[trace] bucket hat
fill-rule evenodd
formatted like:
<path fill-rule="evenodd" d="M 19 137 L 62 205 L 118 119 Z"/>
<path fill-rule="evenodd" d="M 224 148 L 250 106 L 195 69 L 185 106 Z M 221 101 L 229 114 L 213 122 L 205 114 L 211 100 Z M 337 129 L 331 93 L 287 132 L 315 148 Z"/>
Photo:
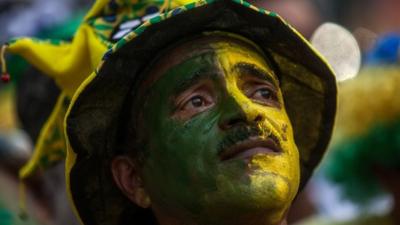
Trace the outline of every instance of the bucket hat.
<path fill-rule="evenodd" d="M 336 108 L 336 83 L 334 74 L 321 55 L 294 29 L 275 13 L 254 6 L 242 0 L 200 0 L 168 11 L 145 22 L 113 45 L 105 54 L 99 66 L 80 86 L 73 96 L 65 121 L 67 144 L 67 167 L 66 171 L 68 188 L 75 210 L 85 225 L 153 224 L 154 218 L 150 210 L 142 209 L 131 203 L 123 196 L 113 182 L 110 169 L 110 161 L 115 152 L 121 117 L 124 111 L 124 104 L 136 81 L 140 79 L 141 73 L 146 66 L 161 50 L 183 38 L 209 31 L 223 31 L 242 36 L 256 43 L 264 52 L 269 54 L 279 69 L 281 88 L 284 98 L 286 109 L 294 129 L 294 137 L 300 153 L 302 185 L 306 182 L 321 159 L 330 139 Z M 115 70 L 122 63 L 128 63 L 130 70 L 126 72 Z M 104 71 L 116 71 L 111 74 Z"/>

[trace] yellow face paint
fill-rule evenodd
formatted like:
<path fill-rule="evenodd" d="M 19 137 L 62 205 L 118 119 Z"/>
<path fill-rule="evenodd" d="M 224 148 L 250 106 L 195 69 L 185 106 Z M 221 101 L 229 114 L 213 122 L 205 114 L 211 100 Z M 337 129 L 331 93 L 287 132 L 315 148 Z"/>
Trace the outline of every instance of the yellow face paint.
<path fill-rule="evenodd" d="M 263 70 L 269 75 L 269 78 L 274 84 L 279 86 L 279 82 L 274 72 L 269 66 L 261 53 L 253 51 L 258 48 L 254 45 L 254 50 L 250 51 L 248 46 L 239 45 L 235 43 L 221 42 L 212 45 L 216 50 L 216 56 L 222 69 L 223 69 L 227 90 L 233 97 L 245 113 L 248 121 L 254 121 L 256 117 L 261 114 L 264 119 L 260 121 L 257 125 L 262 132 L 262 136 L 266 138 L 271 134 L 278 138 L 284 154 L 277 155 L 263 154 L 255 155 L 247 165 L 256 170 L 250 174 L 251 185 L 262 189 L 268 183 L 275 183 L 275 188 L 274 193 L 260 193 L 260 195 L 273 195 L 278 202 L 286 202 L 286 205 L 281 212 L 276 214 L 275 218 L 271 218 L 272 221 L 278 221 L 286 211 L 297 193 L 300 180 L 299 155 L 294 140 L 292 126 L 285 110 L 281 90 L 277 89 L 277 99 L 280 103 L 280 107 L 270 107 L 255 103 L 244 94 L 240 87 L 243 82 L 241 71 L 235 70 L 235 66 L 243 63 L 254 66 Z"/>

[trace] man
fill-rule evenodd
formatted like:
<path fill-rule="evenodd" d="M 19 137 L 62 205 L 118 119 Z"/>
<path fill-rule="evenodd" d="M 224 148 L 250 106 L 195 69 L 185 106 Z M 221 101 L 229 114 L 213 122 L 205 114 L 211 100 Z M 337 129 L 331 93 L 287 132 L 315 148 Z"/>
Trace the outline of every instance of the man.
<path fill-rule="evenodd" d="M 67 180 L 73 203 L 83 223 L 88 224 L 268 224 L 286 224 L 286 214 L 299 189 L 306 181 L 321 158 L 330 136 L 335 111 L 336 91 L 334 76 L 329 68 L 306 42 L 277 16 L 243 2 L 221 1 L 211 2 L 200 1 L 171 11 L 145 23 L 120 41 L 107 53 L 100 68 L 82 84 L 73 98 L 66 120 L 66 130 L 68 139 Z"/>
<path fill-rule="evenodd" d="M 74 95 L 66 117 L 67 153 L 67 183 L 75 209 L 84 224 L 159 224 L 163 225 L 218 224 L 286 224 L 285 217 L 295 196 L 311 175 L 322 156 L 330 137 L 336 105 L 336 88 L 334 76 L 330 68 L 299 34 L 290 27 L 277 15 L 255 7 L 245 2 L 224 0 L 220 1 L 201 1 L 180 7 L 153 18 L 121 39 L 106 54 L 99 68 L 83 82 Z"/>
<path fill-rule="evenodd" d="M 140 114 L 133 116 L 141 120 L 129 124 L 140 131 L 136 138 L 143 143 L 129 145 L 128 153 L 135 149 L 137 154 L 144 154 L 148 156 L 119 156 L 112 160 L 112 171 L 117 185 L 127 197 L 139 206 L 146 207 L 152 206 L 155 215 L 159 220 L 174 221 L 168 224 L 181 224 L 179 214 L 184 211 L 189 214 L 184 220 L 201 215 L 200 220 L 207 224 L 235 224 L 241 220 L 241 224 L 264 224 L 263 221 L 279 222 L 296 194 L 299 182 L 299 163 L 298 152 L 294 143 L 291 124 L 283 106 L 282 94 L 278 86 L 278 79 L 257 48 L 244 40 L 223 35 L 212 35 L 198 37 L 171 50 L 152 66 L 148 75 L 152 81 L 144 81 L 143 88 L 148 89 L 142 93 L 138 92 L 138 96 L 149 96 L 145 98 L 139 98 L 133 108 Z M 128 136 L 138 133 L 133 130 Z M 137 110 L 139 105 L 143 105 L 143 109 Z M 228 208 L 220 207 L 228 203 Z M 239 216 L 232 218 L 232 213 Z"/>

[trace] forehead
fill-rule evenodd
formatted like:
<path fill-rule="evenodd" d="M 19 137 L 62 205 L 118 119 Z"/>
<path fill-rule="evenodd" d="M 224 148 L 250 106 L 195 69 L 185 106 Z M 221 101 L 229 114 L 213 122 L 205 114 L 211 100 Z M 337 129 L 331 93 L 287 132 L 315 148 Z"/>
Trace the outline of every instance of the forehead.
<path fill-rule="evenodd" d="M 266 58 L 257 45 L 246 39 L 235 35 L 229 35 L 211 34 L 209 35 L 201 35 L 185 41 L 182 41 L 168 48 L 158 55 L 149 68 L 147 79 L 144 86 L 154 83 L 157 80 L 166 72 L 170 69 L 186 61 L 205 54 L 211 54 L 215 55 L 220 54 L 226 56 L 228 54 L 242 55 L 241 60 L 250 61 L 256 64 L 266 64 L 265 60 Z"/>

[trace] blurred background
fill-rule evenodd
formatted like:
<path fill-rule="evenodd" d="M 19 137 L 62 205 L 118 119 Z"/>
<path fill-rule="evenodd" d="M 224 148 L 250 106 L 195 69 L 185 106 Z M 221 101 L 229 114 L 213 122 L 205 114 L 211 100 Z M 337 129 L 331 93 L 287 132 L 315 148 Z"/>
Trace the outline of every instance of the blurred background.
<path fill-rule="evenodd" d="M 400 0 L 253 0 L 253 4 L 278 13 L 309 40 L 317 28 L 327 22 L 333 22 L 343 27 L 354 36 L 361 51 L 361 69 L 356 78 L 339 83 L 339 98 L 337 122 L 332 142 L 323 162 L 306 188 L 298 197 L 289 214 L 289 224 L 400 224 L 400 91 L 400 32 Z M 29 224 L 78 224 L 66 202 L 63 161 L 56 163 L 47 169 L 36 173 L 21 185 L 18 179 L 18 172 L 31 156 L 42 127 L 52 111 L 60 91 L 52 80 L 43 75 L 20 57 L 10 55 L 7 59 L 10 74 L 13 74 L 13 82 L 6 85 L 0 82 L 0 225 Z M 93 0 L 0 0 L 0 44 L 15 37 L 26 36 L 55 39 L 70 41 L 84 16 L 93 3 Z M 26 199 L 20 200 L 25 193 Z"/>

